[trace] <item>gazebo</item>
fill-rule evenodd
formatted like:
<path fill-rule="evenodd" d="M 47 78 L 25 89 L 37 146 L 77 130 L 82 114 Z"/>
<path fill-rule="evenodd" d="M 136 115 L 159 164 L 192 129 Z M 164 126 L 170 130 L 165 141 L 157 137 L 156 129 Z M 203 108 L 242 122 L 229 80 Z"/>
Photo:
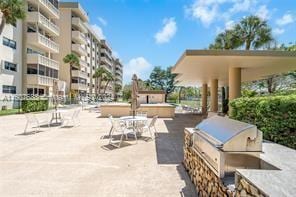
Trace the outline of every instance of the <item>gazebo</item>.
<path fill-rule="evenodd" d="M 255 51 L 227 50 L 186 50 L 172 69 L 173 73 L 177 74 L 176 80 L 178 86 L 202 86 L 202 111 L 204 114 L 207 110 L 207 95 L 208 87 L 210 87 L 210 91 L 211 97 L 210 101 L 211 111 L 216 112 L 218 111 L 218 86 L 222 87 L 229 86 L 229 100 L 232 100 L 241 96 L 241 83 L 265 78 L 271 75 L 284 73 L 291 71 L 296 70 L 296 52 L 278 51 L 265 51 L 261 50 Z"/>

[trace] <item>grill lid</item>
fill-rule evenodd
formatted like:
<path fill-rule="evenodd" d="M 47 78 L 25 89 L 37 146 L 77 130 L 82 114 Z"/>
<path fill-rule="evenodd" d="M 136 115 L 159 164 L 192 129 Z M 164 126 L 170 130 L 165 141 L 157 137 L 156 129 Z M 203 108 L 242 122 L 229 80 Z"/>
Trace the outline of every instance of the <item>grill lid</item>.
<path fill-rule="evenodd" d="M 244 131 L 255 127 L 256 129 L 256 126 L 246 123 L 238 121 L 224 117 L 218 116 L 214 116 L 212 117 L 207 119 L 198 124 L 195 128 L 199 130 L 204 134 L 208 136 L 205 137 L 217 146 L 215 147 L 221 146 L 231 139 L 235 136 Z"/>

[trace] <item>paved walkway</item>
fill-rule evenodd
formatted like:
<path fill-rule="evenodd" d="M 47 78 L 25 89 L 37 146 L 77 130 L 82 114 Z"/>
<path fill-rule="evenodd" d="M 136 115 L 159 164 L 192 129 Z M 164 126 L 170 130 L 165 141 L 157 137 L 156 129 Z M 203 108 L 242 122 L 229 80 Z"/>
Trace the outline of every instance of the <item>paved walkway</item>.
<path fill-rule="evenodd" d="M 183 158 L 183 133 L 184 127 L 192 127 L 199 121 L 200 117 L 191 115 L 179 115 L 174 119 L 159 119 L 156 126 L 160 136 L 154 141 L 144 138 L 136 145 L 131 139 L 124 148 L 116 149 L 106 146 L 108 139 L 104 139 L 104 135 L 108 133 L 110 126 L 108 119 L 99 118 L 97 113 L 84 111 L 80 115 L 81 126 L 73 128 L 43 128 L 43 132 L 32 135 L 22 135 L 26 120 L 24 115 L 16 115 L 0 117 L 0 196 L 98 196 L 102 197 L 117 196 L 196 196 L 195 189 L 181 163 Z"/>

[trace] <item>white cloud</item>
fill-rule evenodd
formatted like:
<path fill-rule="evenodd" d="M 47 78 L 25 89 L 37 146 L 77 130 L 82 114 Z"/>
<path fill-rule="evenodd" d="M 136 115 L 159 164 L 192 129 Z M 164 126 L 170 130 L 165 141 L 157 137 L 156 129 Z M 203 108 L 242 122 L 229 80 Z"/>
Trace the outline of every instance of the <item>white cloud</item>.
<path fill-rule="evenodd" d="M 266 5 L 262 5 L 262 7 L 261 5 L 255 14 L 257 16 L 264 20 L 266 20 L 270 18 L 270 15 L 269 10 L 268 10 Z"/>
<path fill-rule="evenodd" d="M 232 20 L 228 21 L 225 23 L 225 29 L 228 30 L 233 29 L 235 25 L 235 22 Z"/>
<path fill-rule="evenodd" d="M 280 35 L 284 33 L 286 31 L 282 28 L 275 28 L 274 27 L 273 32 L 275 35 Z"/>
<path fill-rule="evenodd" d="M 282 17 L 276 20 L 276 24 L 279 26 L 284 26 L 294 22 L 295 21 L 294 17 L 290 14 L 284 14 Z"/>
<path fill-rule="evenodd" d="M 257 2 L 257 0 L 237 0 L 232 2 L 234 2 L 233 6 L 228 10 L 232 13 L 235 13 L 251 11 L 256 6 Z"/>
<path fill-rule="evenodd" d="M 209 27 L 212 24 L 218 21 L 224 21 L 226 29 L 233 24 L 227 23 L 233 20 L 233 17 L 235 17 L 239 14 L 245 13 L 247 15 L 254 14 L 264 19 L 270 19 L 270 11 L 268 10 L 266 5 L 260 4 L 261 2 L 258 0 L 196 0 L 190 5 L 185 7 L 185 14 L 191 18 L 202 23 L 205 27 Z"/>
<path fill-rule="evenodd" d="M 123 68 L 124 70 L 124 74 L 123 79 L 125 83 L 130 83 L 132 78 L 132 75 L 135 74 L 141 79 L 146 80 L 149 76 L 149 75 L 153 68 L 152 64 L 151 64 L 143 57 L 135 57 L 137 58 L 133 58 L 126 63 Z"/>
<path fill-rule="evenodd" d="M 193 4 L 188 7 L 185 8 L 186 14 L 190 16 L 192 18 L 201 22 L 204 26 L 208 27 L 216 18 L 218 14 L 219 3 L 220 4 L 224 3 L 228 0 L 196 0 Z"/>
<path fill-rule="evenodd" d="M 154 37 L 157 44 L 161 44 L 169 42 L 175 35 L 177 31 L 177 26 L 176 22 L 174 18 L 165 18 L 163 21 L 163 25 L 164 25 L 160 31 L 156 33 Z"/>
<path fill-rule="evenodd" d="M 108 23 L 104 18 L 100 17 L 96 18 L 99 20 L 102 25 L 106 26 Z"/>
<path fill-rule="evenodd" d="M 103 32 L 102 28 L 96 24 L 92 24 L 94 25 L 91 25 L 91 27 L 96 34 L 102 39 L 106 39 L 106 37 Z"/>

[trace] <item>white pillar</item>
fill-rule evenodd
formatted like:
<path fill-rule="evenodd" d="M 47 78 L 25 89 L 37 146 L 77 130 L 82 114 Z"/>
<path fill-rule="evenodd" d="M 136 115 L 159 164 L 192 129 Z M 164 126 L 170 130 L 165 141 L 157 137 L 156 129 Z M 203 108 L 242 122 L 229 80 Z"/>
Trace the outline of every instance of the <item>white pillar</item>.
<path fill-rule="evenodd" d="M 206 114 L 207 112 L 207 90 L 208 92 L 207 88 L 208 90 L 207 84 L 203 84 L 202 87 L 202 114 Z"/>
<path fill-rule="evenodd" d="M 218 110 L 218 81 L 217 79 L 213 79 L 212 81 L 211 79 L 210 93 L 211 91 L 211 111 L 213 112 L 217 112 Z"/>

